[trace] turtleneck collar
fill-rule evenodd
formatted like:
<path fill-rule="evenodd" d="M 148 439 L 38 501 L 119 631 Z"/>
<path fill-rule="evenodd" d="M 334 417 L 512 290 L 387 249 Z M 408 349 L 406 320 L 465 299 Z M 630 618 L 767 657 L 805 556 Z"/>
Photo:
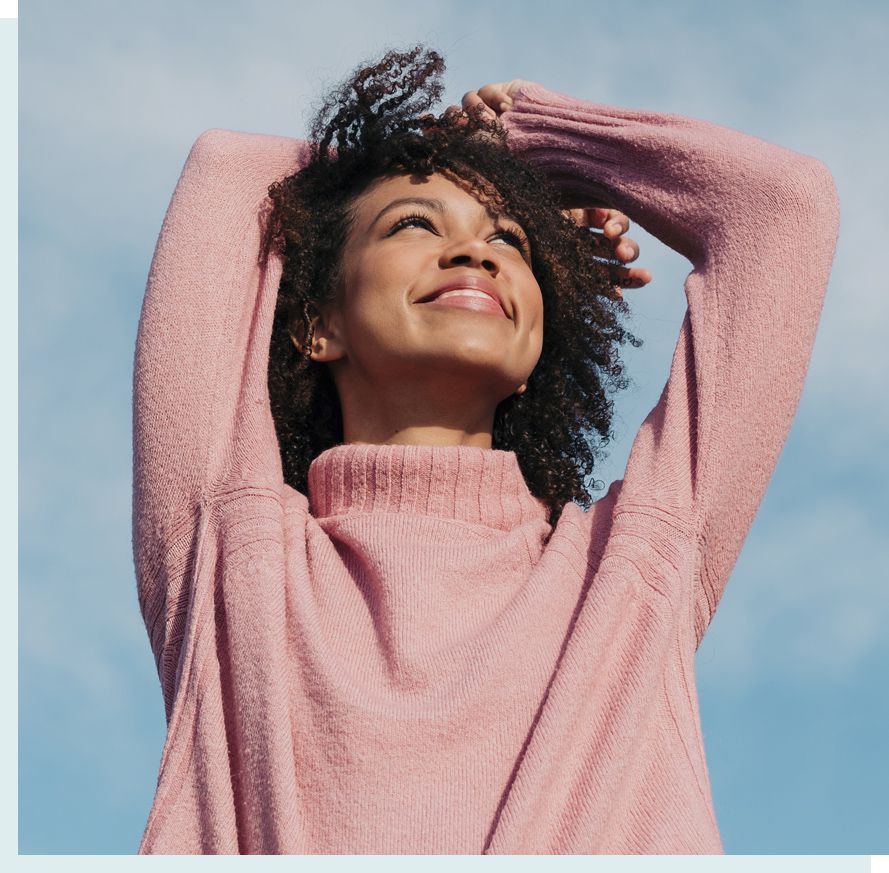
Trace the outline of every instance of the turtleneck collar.
<path fill-rule="evenodd" d="M 312 461 L 308 474 L 308 494 L 312 516 L 320 518 L 366 512 L 392 512 L 421 514 L 485 525 L 507 531 L 527 522 L 548 519 L 548 507 L 529 492 L 514 452 L 465 446 L 341 444 L 324 451 Z"/>

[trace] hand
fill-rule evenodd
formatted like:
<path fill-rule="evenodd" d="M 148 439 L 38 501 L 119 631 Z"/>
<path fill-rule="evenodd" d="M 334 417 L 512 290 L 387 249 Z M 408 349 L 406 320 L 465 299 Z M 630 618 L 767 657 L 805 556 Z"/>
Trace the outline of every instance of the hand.
<path fill-rule="evenodd" d="M 604 238 L 609 242 L 616 259 L 625 264 L 633 261 L 639 256 L 639 245 L 626 235 L 630 225 L 628 217 L 618 210 L 605 207 L 564 208 L 563 213 L 581 227 L 602 229 Z M 481 113 L 495 119 L 512 107 L 514 95 L 526 84 L 530 84 L 528 80 L 514 79 L 508 82 L 485 85 L 477 91 L 466 92 L 462 99 L 462 107 L 450 106 L 444 114 L 464 114 L 475 107 L 482 106 Z M 618 278 L 617 295 L 623 297 L 620 288 L 637 288 L 648 284 L 652 278 L 649 270 L 641 268 L 612 267 L 612 273 Z"/>
<path fill-rule="evenodd" d="M 514 95 L 526 84 L 531 84 L 527 80 L 515 79 L 508 82 L 486 85 L 477 91 L 470 91 L 465 93 L 462 99 L 462 108 L 455 105 L 448 107 L 442 115 L 449 116 L 453 114 L 464 115 L 470 110 L 480 106 L 482 115 L 495 119 L 505 111 L 512 107 Z"/>
<path fill-rule="evenodd" d="M 467 110 L 480 103 L 496 117 L 512 107 L 514 97 L 525 84 L 532 84 L 528 80 L 514 79 L 508 82 L 485 85 L 477 91 L 466 92 L 462 99 L 462 110 Z"/>
<path fill-rule="evenodd" d="M 627 216 L 618 210 L 604 207 L 563 209 L 563 214 L 574 220 L 579 227 L 603 229 L 603 236 L 607 239 L 613 249 L 615 258 L 624 263 L 635 261 L 639 254 L 639 246 L 635 241 L 624 235 L 629 231 L 630 222 Z M 612 267 L 612 272 L 617 278 L 619 283 L 617 294 L 622 297 L 621 288 L 639 288 L 649 283 L 652 277 L 649 270 L 641 268 Z"/>

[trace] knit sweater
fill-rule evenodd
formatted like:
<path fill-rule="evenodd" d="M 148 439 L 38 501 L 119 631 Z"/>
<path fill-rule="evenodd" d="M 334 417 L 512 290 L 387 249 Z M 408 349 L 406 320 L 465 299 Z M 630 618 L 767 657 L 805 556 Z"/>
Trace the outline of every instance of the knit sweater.
<path fill-rule="evenodd" d="M 544 504 L 530 493 L 513 452 L 464 446 L 342 444 L 312 460 L 306 495 L 285 484 L 267 390 L 268 349 L 282 262 L 258 257 L 268 187 L 308 159 L 308 144 L 296 139 L 213 129 L 195 141 L 172 197 L 152 261 L 137 339 L 134 388 L 134 550 L 139 602 L 157 665 L 169 724 L 155 794 L 139 853 L 645 853 L 722 853 L 700 727 L 693 661 L 786 440 L 808 367 L 837 236 L 838 207 L 831 175 L 820 162 L 729 129 L 682 117 L 593 104 L 527 84 L 502 118 L 510 147 L 571 195 L 615 206 L 692 263 L 684 289 L 688 303 L 664 391 L 635 436 L 624 475 L 586 510 L 570 502 L 552 528 Z"/>

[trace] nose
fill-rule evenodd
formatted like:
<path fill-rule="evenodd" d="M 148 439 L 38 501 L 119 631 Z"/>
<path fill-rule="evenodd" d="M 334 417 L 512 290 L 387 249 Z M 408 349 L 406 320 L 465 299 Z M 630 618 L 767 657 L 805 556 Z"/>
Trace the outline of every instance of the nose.
<path fill-rule="evenodd" d="M 457 266 L 470 266 L 484 269 L 494 277 L 499 273 L 500 267 L 499 256 L 486 241 L 478 238 L 464 238 L 449 245 L 442 253 L 440 261 L 442 267 Z"/>

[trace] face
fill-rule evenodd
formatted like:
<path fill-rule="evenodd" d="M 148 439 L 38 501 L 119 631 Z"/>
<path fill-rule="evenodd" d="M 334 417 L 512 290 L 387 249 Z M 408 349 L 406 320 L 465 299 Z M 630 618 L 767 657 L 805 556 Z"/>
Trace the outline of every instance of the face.
<path fill-rule="evenodd" d="M 372 392 L 382 386 L 424 387 L 431 392 L 453 391 L 455 398 L 466 388 L 495 404 L 523 388 L 541 354 L 543 327 L 542 293 L 530 266 L 530 250 L 522 228 L 506 216 L 492 214 L 480 201 L 442 175 L 425 176 L 396 176 L 377 181 L 353 203 L 353 222 L 342 253 L 342 282 L 337 303 L 329 308 L 315 334 L 321 338 L 319 358 L 328 362 L 342 397 L 345 380 Z"/>

